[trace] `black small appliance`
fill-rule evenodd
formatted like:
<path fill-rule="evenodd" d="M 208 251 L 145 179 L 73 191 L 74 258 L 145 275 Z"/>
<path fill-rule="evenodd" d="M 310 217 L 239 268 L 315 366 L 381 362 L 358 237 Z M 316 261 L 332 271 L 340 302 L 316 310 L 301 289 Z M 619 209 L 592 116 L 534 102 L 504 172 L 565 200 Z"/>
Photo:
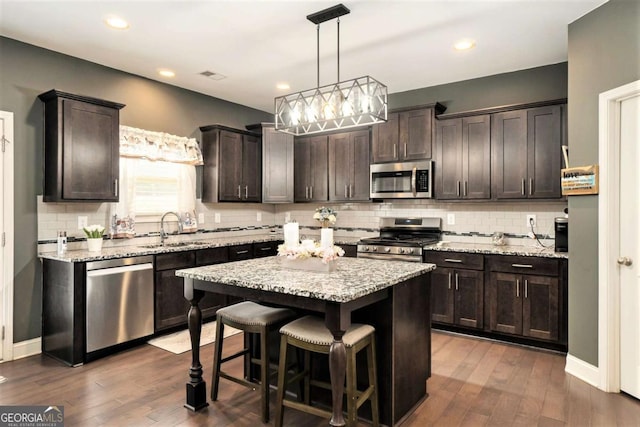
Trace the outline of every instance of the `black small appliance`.
<path fill-rule="evenodd" d="M 564 217 L 555 217 L 555 252 L 568 252 L 568 218 Z"/>

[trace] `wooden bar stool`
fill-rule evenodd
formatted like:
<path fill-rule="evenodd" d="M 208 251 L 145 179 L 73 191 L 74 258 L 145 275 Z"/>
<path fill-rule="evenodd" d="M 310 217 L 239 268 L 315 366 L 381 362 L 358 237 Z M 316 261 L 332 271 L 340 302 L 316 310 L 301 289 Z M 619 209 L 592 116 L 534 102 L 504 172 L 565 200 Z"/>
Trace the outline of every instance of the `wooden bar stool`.
<path fill-rule="evenodd" d="M 216 332 L 212 381 L 211 399 L 216 402 L 218 393 L 219 381 L 221 377 L 252 389 L 260 388 L 262 420 L 266 424 L 269 420 L 269 394 L 270 388 L 269 338 L 269 334 L 274 332 L 285 323 L 295 317 L 295 312 L 289 309 L 264 306 L 253 302 L 245 301 L 218 310 L 216 317 Z M 237 358 L 250 354 L 250 348 L 246 347 L 242 350 L 232 355 L 222 358 L 222 350 L 225 325 L 241 330 L 245 333 L 245 343 L 249 342 L 246 338 L 246 333 L 259 334 L 259 344 L 260 358 L 250 357 L 250 364 L 260 365 L 260 382 L 256 383 L 244 378 L 234 377 L 221 369 L 222 364 Z"/>
<path fill-rule="evenodd" d="M 310 352 L 328 354 L 333 340 L 333 335 L 326 327 L 323 319 L 313 316 L 306 316 L 286 324 L 280 328 L 281 338 L 276 407 L 275 426 L 282 427 L 284 407 L 293 408 L 308 413 L 328 418 L 332 416 L 331 412 L 311 405 L 309 392 L 311 385 L 331 390 L 330 383 L 310 380 Z M 371 401 L 373 426 L 379 426 L 379 415 L 377 391 L 377 374 L 375 346 L 375 330 L 372 326 L 363 324 L 352 324 L 343 337 L 343 341 L 346 348 L 346 381 L 347 417 L 346 422 L 348 426 L 357 426 L 357 410 L 367 400 Z M 304 369 L 287 380 L 287 363 L 288 345 L 304 350 Z M 367 350 L 368 387 L 363 391 L 357 390 L 356 354 L 363 349 Z M 304 381 L 304 402 L 293 401 L 284 398 L 287 385 L 298 381 Z"/>

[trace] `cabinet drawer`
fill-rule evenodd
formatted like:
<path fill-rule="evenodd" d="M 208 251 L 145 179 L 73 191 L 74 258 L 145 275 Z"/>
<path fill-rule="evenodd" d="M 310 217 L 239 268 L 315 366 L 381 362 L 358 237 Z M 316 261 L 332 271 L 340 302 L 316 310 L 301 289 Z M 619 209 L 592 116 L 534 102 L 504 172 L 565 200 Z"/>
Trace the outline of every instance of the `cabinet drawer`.
<path fill-rule="evenodd" d="M 531 274 L 553 276 L 558 276 L 560 269 L 558 259 L 530 257 L 506 256 L 488 256 L 487 261 L 488 267 L 490 271 L 502 272 L 520 274 Z"/>
<path fill-rule="evenodd" d="M 184 252 L 180 252 L 164 254 L 159 254 L 155 256 L 155 267 L 156 271 L 168 270 L 173 269 L 189 268 L 195 266 L 195 251 L 186 251 Z"/>
<path fill-rule="evenodd" d="M 424 262 L 433 263 L 441 267 L 459 268 L 477 270 L 483 270 L 484 266 L 484 255 L 480 254 L 453 252 L 425 251 Z"/>
<path fill-rule="evenodd" d="M 268 242 L 262 242 L 254 243 L 254 247 L 253 254 L 255 258 L 261 257 L 272 256 L 277 254 L 277 249 L 280 242 L 276 241 L 272 241 Z"/>
<path fill-rule="evenodd" d="M 196 253 L 196 265 L 199 266 L 215 264 L 223 263 L 229 261 L 229 253 L 227 247 L 219 247 L 217 248 L 212 248 L 197 250 Z"/>
<path fill-rule="evenodd" d="M 229 247 L 229 261 L 235 261 L 249 259 L 253 258 L 253 249 L 252 244 L 245 244 L 243 245 L 237 245 Z"/>

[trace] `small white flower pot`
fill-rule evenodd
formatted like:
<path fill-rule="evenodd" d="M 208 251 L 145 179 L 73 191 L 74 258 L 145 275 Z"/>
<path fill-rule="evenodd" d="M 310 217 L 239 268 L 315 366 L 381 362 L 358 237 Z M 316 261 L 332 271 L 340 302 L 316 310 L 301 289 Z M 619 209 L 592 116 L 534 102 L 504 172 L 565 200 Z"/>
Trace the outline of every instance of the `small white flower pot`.
<path fill-rule="evenodd" d="M 91 252 L 100 252 L 102 248 L 103 239 L 101 238 L 87 238 L 88 247 L 88 251 Z"/>

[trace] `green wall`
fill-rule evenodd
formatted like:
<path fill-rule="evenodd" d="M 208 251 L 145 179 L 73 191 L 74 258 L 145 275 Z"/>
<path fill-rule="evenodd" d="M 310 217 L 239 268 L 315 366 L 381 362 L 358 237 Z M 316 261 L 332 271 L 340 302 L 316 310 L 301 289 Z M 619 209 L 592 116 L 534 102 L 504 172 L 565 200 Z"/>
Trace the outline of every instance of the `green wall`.
<path fill-rule="evenodd" d="M 247 124 L 273 120 L 268 113 L 168 85 L 6 38 L 0 37 L 0 110 L 13 112 L 15 141 L 14 188 L 15 241 L 14 254 L 14 343 L 41 336 L 41 270 L 37 252 L 37 225 L 36 196 L 42 194 L 42 181 L 43 107 L 37 96 L 41 93 L 55 89 L 127 104 L 120 112 L 120 122 L 124 125 L 192 137 L 200 138 L 199 126 L 219 123 L 232 127 L 243 128 Z"/>
<path fill-rule="evenodd" d="M 604 5 L 569 25 L 568 77 L 569 81 L 568 127 L 571 166 L 578 166 L 598 163 L 598 98 L 600 93 L 640 79 L 640 2 L 636 0 L 611 0 Z M 569 234 L 569 337 L 569 354 L 598 367 L 598 196 L 569 196 L 570 229 Z"/>

